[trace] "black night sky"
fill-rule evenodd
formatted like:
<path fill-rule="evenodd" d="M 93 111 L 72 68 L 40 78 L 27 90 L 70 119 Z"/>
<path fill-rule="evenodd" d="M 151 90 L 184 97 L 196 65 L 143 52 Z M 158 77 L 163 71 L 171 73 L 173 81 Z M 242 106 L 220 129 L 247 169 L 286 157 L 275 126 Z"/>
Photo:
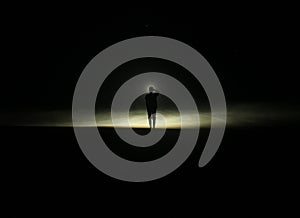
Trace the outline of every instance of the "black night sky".
<path fill-rule="evenodd" d="M 236 20 L 222 21 L 210 25 L 202 21 L 198 21 L 196 16 L 189 19 L 180 19 L 162 15 L 158 16 L 154 13 L 147 13 L 139 19 L 135 19 L 138 15 L 130 16 L 120 15 L 115 17 L 107 22 L 96 22 L 95 26 L 90 27 L 83 25 L 71 23 L 41 23 L 37 19 L 20 20 L 8 26 L 4 34 L 5 44 L 2 52 L 6 54 L 4 61 L 6 72 L 1 75 L 5 80 L 1 87 L 1 92 L 6 94 L 2 96 L 2 102 L 4 106 L 1 110 L 42 108 L 40 109 L 53 109 L 70 108 L 75 85 L 80 74 L 89 61 L 103 49 L 117 42 L 137 36 L 152 35 L 164 36 L 177 39 L 195 48 L 205 57 L 215 70 L 222 84 L 228 102 L 247 102 L 251 101 L 268 102 L 272 101 L 295 103 L 297 91 L 296 79 L 297 75 L 292 67 L 295 57 L 289 50 L 294 47 L 295 30 L 290 28 L 288 21 L 282 22 L 279 18 L 257 19 L 246 19 L 241 22 Z"/>

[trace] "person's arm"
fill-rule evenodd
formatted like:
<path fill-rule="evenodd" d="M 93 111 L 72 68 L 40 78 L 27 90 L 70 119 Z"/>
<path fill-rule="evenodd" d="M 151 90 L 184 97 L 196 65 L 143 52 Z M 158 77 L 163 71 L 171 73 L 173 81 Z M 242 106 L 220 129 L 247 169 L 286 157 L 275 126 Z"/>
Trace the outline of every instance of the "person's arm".
<path fill-rule="evenodd" d="M 153 89 L 154 92 L 159 93 L 159 90 L 155 89 Z"/>

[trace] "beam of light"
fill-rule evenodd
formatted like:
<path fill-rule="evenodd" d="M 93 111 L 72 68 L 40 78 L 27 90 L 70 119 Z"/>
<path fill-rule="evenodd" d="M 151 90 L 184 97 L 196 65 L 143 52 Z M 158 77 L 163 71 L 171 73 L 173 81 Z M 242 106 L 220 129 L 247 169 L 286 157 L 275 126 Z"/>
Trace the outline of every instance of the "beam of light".
<path fill-rule="evenodd" d="M 299 109 L 290 110 L 290 108 L 278 107 L 262 104 L 240 104 L 238 105 L 232 105 L 228 107 L 227 118 L 226 125 L 232 127 L 273 125 L 274 124 L 282 124 L 286 122 L 299 122 Z M 71 110 L 54 110 L 52 111 L 20 112 L 0 114 L 0 125 L 19 126 L 34 126 L 73 127 Z M 213 118 L 209 111 L 203 111 L 199 113 L 200 119 L 200 123 L 195 123 L 193 118 L 197 115 L 187 112 L 181 114 L 182 124 L 181 123 L 179 114 L 175 111 L 159 111 L 158 109 L 157 113 L 161 113 L 165 117 L 166 123 L 166 128 L 210 128 L 212 119 L 217 126 L 225 121 L 219 118 L 217 113 Z M 129 120 L 130 126 L 125 122 L 128 118 L 126 112 L 117 112 L 119 118 L 114 126 L 112 123 L 110 117 L 110 111 L 99 111 L 95 113 L 96 121 L 96 126 L 100 127 L 133 128 L 149 128 L 146 111 L 140 110 L 135 110 L 130 112 Z M 85 118 L 84 112 L 82 115 L 84 122 L 78 124 L 78 126 L 85 127 L 94 126 L 93 122 L 87 117 Z M 158 128 L 162 128 L 162 122 L 157 118 L 156 127 Z"/>
<path fill-rule="evenodd" d="M 110 119 L 105 119 L 110 116 L 102 113 L 96 114 L 97 126 L 101 127 L 105 127 L 134 128 L 149 128 L 148 120 L 147 115 L 144 111 L 135 111 L 129 115 L 129 121 L 130 127 L 127 122 L 128 118 L 126 113 L 119 112 L 117 115 L 118 119 L 116 121 L 114 126 Z M 165 119 L 166 124 L 166 128 L 196 128 L 201 126 L 204 127 L 208 127 L 210 124 L 210 116 L 207 114 L 200 114 L 200 124 L 195 121 L 196 114 L 188 113 L 181 114 L 181 118 L 176 112 L 170 111 L 167 113 L 162 113 Z M 164 125 L 161 119 L 156 118 L 156 128 L 164 128 Z M 226 122 L 221 120 L 220 120 L 220 122 Z"/>

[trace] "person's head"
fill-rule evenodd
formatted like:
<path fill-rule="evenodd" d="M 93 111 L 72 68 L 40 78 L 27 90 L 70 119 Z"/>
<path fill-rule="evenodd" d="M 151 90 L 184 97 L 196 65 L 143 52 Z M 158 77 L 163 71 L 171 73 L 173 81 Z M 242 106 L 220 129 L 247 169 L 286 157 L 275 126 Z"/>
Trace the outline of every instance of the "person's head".
<path fill-rule="evenodd" d="M 153 92 L 154 90 L 154 89 L 151 85 L 149 88 L 149 92 Z"/>

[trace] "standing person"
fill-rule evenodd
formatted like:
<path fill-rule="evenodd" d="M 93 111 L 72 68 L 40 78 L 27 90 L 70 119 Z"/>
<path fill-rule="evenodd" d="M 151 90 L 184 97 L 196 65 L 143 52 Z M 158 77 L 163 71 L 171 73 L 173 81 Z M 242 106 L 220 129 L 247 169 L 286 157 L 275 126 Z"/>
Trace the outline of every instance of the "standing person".
<path fill-rule="evenodd" d="M 156 91 L 153 87 L 149 87 L 149 93 L 145 96 L 147 111 L 148 115 L 148 119 L 150 128 L 155 128 L 156 117 L 157 103 L 157 98 L 159 94 L 157 90 Z M 153 123 L 153 125 L 151 125 L 151 124 L 151 119 Z"/>

